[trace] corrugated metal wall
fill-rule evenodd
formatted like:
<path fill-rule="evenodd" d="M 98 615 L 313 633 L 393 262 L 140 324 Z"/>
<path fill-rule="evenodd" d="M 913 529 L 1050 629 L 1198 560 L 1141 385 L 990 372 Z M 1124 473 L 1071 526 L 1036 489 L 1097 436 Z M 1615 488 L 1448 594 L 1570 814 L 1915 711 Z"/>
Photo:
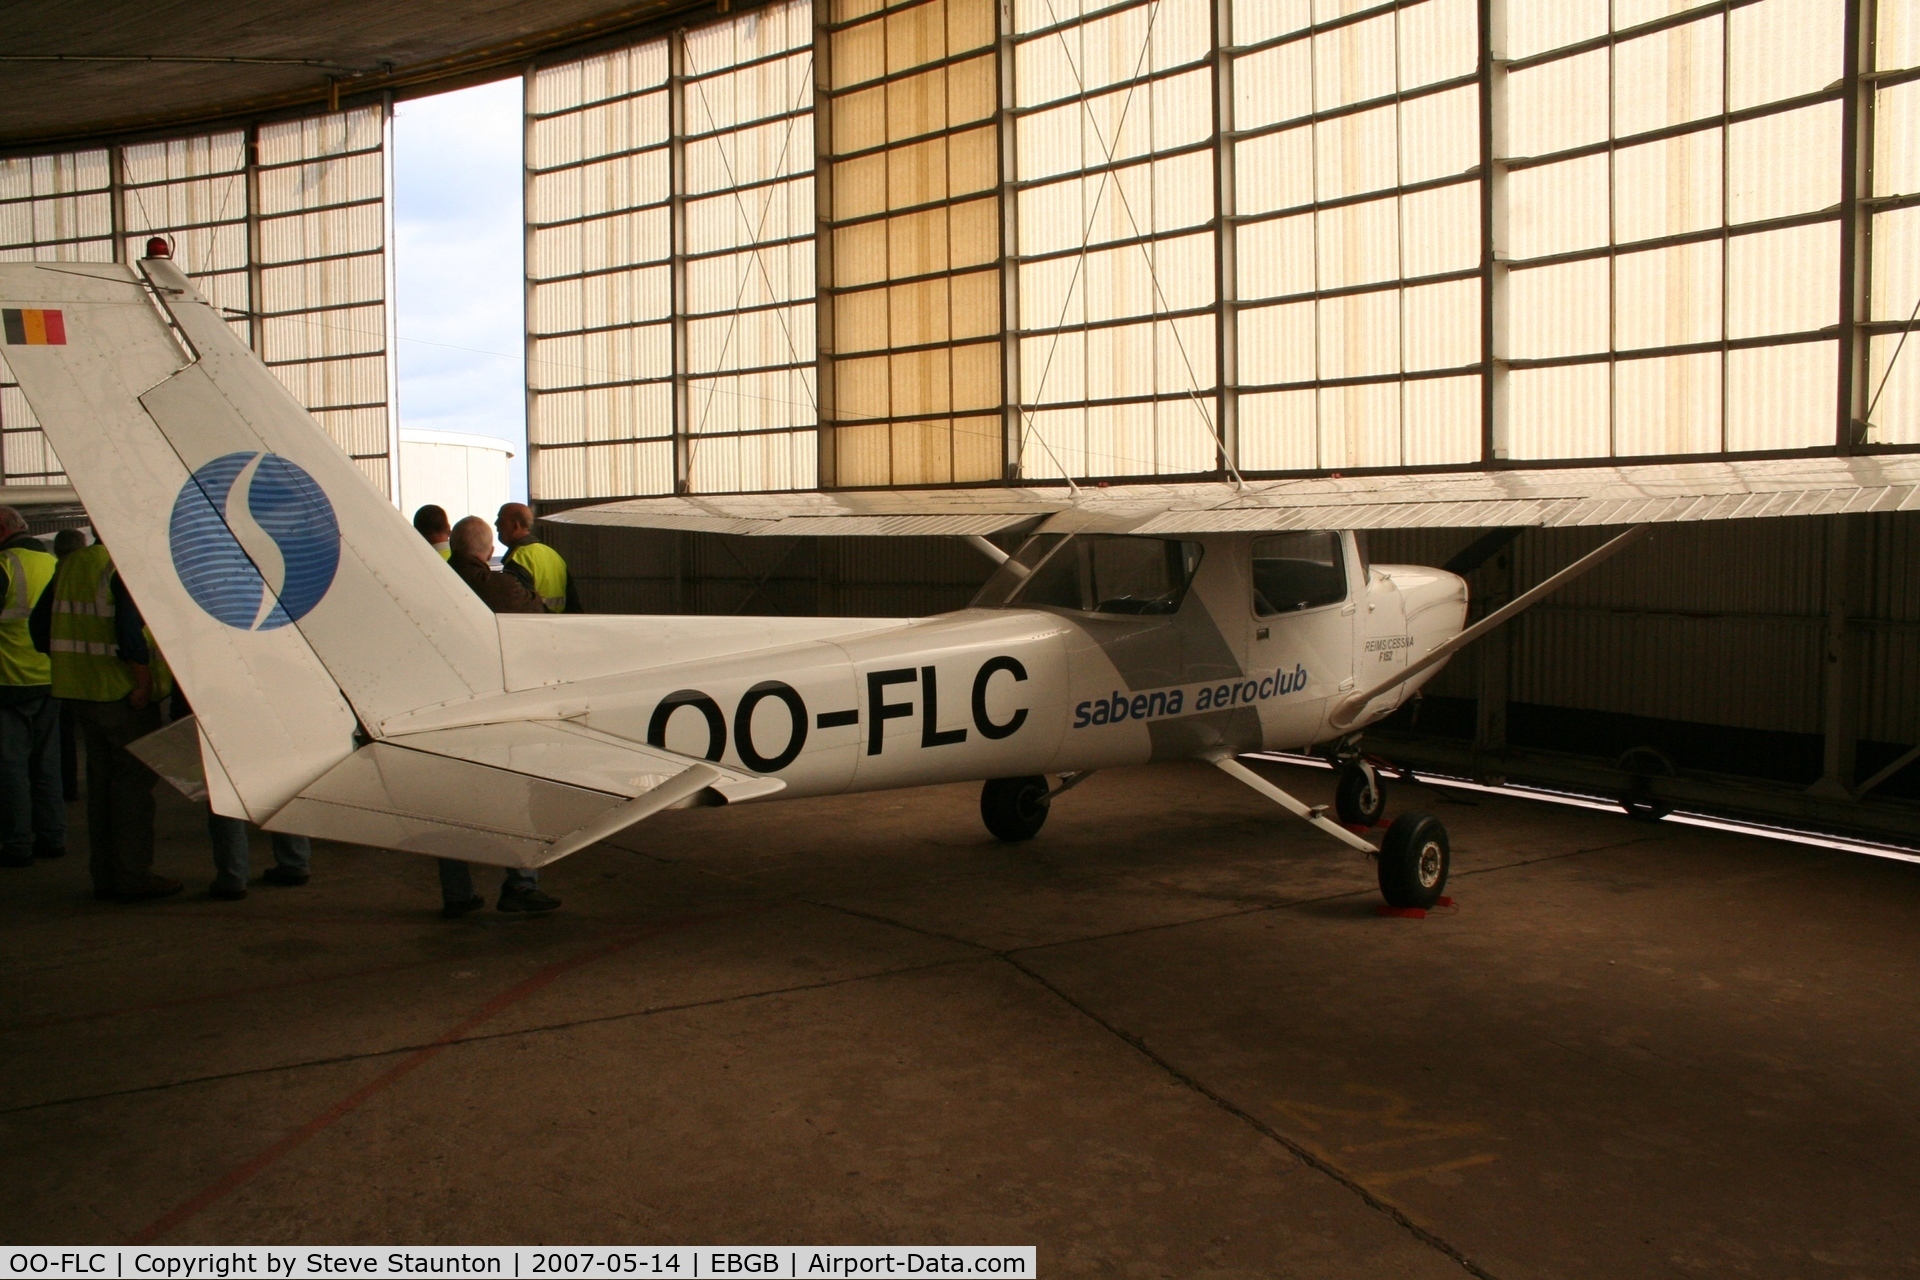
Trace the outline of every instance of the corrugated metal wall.
<path fill-rule="evenodd" d="M 1873 741 L 1904 744 L 1920 741 L 1920 520 L 1909 516 L 1874 516 L 1860 522 L 1866 536 L 1854 568 L 1862 584 L 1853 628 L 1853 656 L 1863 677 L 1858 692 L 1857 711 L 1860 737 Z"/>
<path fill-rule="evenodd" d="M 570 525 L 546 525 L 542 535 L 566 557 L 579 582 L 583 605 L 591 612 L 788 615 L 793 616 L 922 616 L 965 607 L 993 567 L 980 553 L 956 538 L 757 538 Z"/>
<path fill-rule="evenodd" d="M 1513 624 L 1509 698 L 1515 702 L 1772 732 L 1817 735 L 1823 732 L 1829 553 L 1836 526 L 1832 519 L 1790 519 L 1667 527 L 1538 606 Z M 1864 741 L 1901 745 L 1920 740 L 1920 516 L 1889 514 L 1849 518 L 1846 594 L 1856 733 Z M 1524 590 L 1603 541 L 1607 531 L 1542 530 L 1525 533 L 1513 548 L 1513 591 Z M 1473 531 L 1377 532 L 1371 541 L 1379 562 L 1441 563 L 1472 540 Z M 1427 687 L 1431 696 L 1475 699 L 1479 660 L 1470 652 Z M 1472 575 L 1477 599 L 1491 594 L 1500 568 L 1492 563 Z"/>

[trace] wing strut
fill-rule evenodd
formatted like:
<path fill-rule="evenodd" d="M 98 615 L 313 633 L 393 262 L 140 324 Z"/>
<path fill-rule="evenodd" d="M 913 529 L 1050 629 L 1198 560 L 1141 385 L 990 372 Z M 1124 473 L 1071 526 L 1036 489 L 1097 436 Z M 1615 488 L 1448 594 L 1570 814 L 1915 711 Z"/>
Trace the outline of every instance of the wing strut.
<path fill-rule="evenodd" d="M 1378 851 L 1373 844 L 1341 825 L 1325 817 L 1322 808 L 1311 807 L 1273 784 L 1229 755 L 1224 754 L 1210 759 L 1216 767 L 1287 810 L 1294 815 L 1354 848 L 1369 855 L 1376 855 Z"/>
<path fill-rule="evenodd" d="M 983 536 L 977 535 L 965 535 L 964 540 L 976 550 L 997 564 L 1004 564 L 1010 558 L 1008 553 L 1004 551 Z"/>
<path fill-rule="evenodd" d="M 1584 574 L 1651 531 L 1651 523 L 1633 526 L 1440 645 L 1393 676 L 1373 687 L 1351 695 L 1334 706 L 1329 717 L 1329 725 L 1336 730 L 1348 729 L 1371 701 L 1449 658 L 1458 651 L 1574 579 Z"/>

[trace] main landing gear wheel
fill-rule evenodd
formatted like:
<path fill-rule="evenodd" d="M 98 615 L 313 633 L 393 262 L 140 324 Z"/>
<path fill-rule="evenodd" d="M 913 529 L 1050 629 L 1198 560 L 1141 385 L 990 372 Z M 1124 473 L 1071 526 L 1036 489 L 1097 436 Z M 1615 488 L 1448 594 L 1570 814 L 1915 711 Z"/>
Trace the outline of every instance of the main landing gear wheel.
<path fill-rule="evenodd" d="M 1049 811 L 1047 778 L 1039 776 L 987 780 L 981 795 L 981 815 L 988 830 L 1001 841 L 1018 842 L 1030 839 L 1038 833 L 1044 824 Z"/>
<path fill-rule="evenodd" d="M 1381 819 L 1386 809 L 1386 790 L 1384 781 L 1369 764 L 1351 763 L 1341 766 L 1335 796 L 1335 811 L 1342 823 L 1351 826 L 1371 827 Z"/>
<path fill-rule="evenodd" d="M 1390 827 L 1378 855 L 1378 883 L 1383 896 L 1391 907 L 1429 909 L 1436 905 L 1443 893 L 1450 866 L 1448 835 L 1442 822 L 1431 813 L 1415 811 L 1402 814 Z"/>

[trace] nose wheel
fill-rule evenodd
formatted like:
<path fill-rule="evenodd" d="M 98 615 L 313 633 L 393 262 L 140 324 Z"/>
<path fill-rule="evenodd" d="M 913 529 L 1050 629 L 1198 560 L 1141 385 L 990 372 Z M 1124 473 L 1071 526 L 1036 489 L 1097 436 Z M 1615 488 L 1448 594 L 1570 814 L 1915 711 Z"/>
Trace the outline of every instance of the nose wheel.
<path fill-rule="evenodd" d="M 1384 781 L 1370 763 L 1361 759 L 1341 766 L 1335 794 L 1335 810 L 1341 821 L 1351 826 L 1371 827 L 1380 821 L 1386 809 L 1386 790 Z"/>

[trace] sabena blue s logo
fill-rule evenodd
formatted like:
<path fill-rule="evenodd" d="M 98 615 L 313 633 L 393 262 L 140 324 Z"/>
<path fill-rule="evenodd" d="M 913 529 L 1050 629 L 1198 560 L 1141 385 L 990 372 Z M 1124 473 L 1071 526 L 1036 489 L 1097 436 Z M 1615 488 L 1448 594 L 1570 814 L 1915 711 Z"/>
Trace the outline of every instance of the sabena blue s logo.
<path fill-rule="evenodd" d="M 170 522 L 170 551 L 179 578 L 196 603 L 219 622 L 246 631 L 269 631 L 295 622 L 312 610 L 326 594 L 336 574 L 340 553 L 340 532 L 335 512 L 319 484 L 295 463 L 272 452 L 234 452 L 212 460 L 195 471 L 177 496 Z"/>

